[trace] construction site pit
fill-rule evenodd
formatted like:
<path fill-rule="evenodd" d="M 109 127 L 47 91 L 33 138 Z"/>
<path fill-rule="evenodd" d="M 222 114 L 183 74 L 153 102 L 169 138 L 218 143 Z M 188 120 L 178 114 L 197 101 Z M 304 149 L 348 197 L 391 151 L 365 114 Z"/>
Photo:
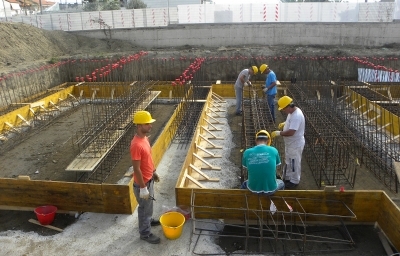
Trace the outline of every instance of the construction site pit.
<path fill-rule="evenodd" d="M 396 84 L 385 85 L 391 94 L 382 94 L 371 85 L 357 81 L 357 69 L 360 64 L 350 59 L 344 64 L 338 60 L 324 59 L 317 63 L 300 58 L 232 59 L 222 57 L 218 60 L 199 57 L 190 57 L 174 61 L 172 57 L 158 59 L 143 52 L 116 60 L 75 62 L 70 60 L 65 64 L 39 71 L 49 79 L 59 72 L 57 85 L 44 88 L 34 86 L 41 82 L 34 73 L 26 75 L 34 77 L 32 85 L 25 83 L 30 79 L 10 78 L 7 82 L 9 90 L 0 95 L 10 103 L 1 109 L 4 126 L 0 146 L 1 178 L 95 184 L 128 184 L 131 178 L 129 144 L 136 130 L 131 121 L 133 113 L 140 109 L 147 109 L 157 121 L 153 124 L 150 141 L 153 146 L 161 134 L 166 134 L 174 147 L 167 145 L 165 153 L 175 147 L 191 152 L 193 137 L 203 129 L 220 141 L 223 151 L 215 154 L 197 143 L 195 148 L 213 156 L 206 163 L 213 167 L 221 166 L 221 171 L 211 172 L 210 177 L 199 177 L 204 173 L 192 166 L 192 171 L 198 176 L 180 175 L 176 187 L 197 188 L 202 187 L 225 190 L 238 189 L 247 175 L 241 167 L 241 155 L 243 150 L 254 145 L 255 132 L 261 129 L 274 130 L 286 117 L 276 110 L 277 121 L 273 122 L 261 88 L 265 75 L 257 75 L 253 81 L 253 88 L 244 88 L 243 116 L 236 116 L 233 83 L 241 69 L 267 62 L 276 72 L 281 84 L 278 88 L 278 96 L 290 95 L 306 115 L 306 138 L 308 146 L 304 151 L 302 165 L 302 180 L 296 190 L 349 190 L 380 190 L 385 192 L 389 198 L 399 205 L 397 165 L 399 140 L 399 122 L 397 101 L 400 97 Z M 345 254 L 352 255 L 385 255 L 385 249 L 378 235 L 381 230 L 372 224 L 348 227 L 352 248 Z M 11 207 L 0 211 L 0 231 L 12 230 L 33 231 L 45 236 L 54 235 L 56 231 L 33 225 L 25 221 L 36 217 L 32 211 L 17 211 Z M 242 231 L 226 224 L 217 242 L 228 255 L 238 251 L 253 252 L 259 249 L 258 238 L 248 245 L 244 244 Z M 64 228 L 78 221 L 81 212 L 69 210 L 58 214 L 53 224 Z M 337 255 L 334 249 L 322 241 L 322 245 L 307 250 Z M 29 106 L 28 111 L 15 114 L 18 120 L 10 123 L 7 114 L 18 111 L 19 107 Z M 75 66 L 74 70 L 92 71 L 96 75 L 71 74 L 70 69 Z M 285 147 L 280 137 L 272 144 L 282 153 Z M 177 161 L 173 169 L 168 171 L 180 172 L 187 163 Z M 206 128 L 201 127 L 207 106 L 210 110 L 206 113 L 211 117 Z M 85 158 L 100 160 L 88 167 L 83 164 Z M 110 73 L 98 75 L 100 68 L 108 67 Z M 147 71 L 155 66 L 161 71 L 156 74 Z M 272 252 L 276 249 L 273 245 L 260 253 Z M 231 62 L 230 71 L 218 72 Z M 311 232 L 333 232 L 309 228 Z M 59 93 L 55 99 L 48 99 L 54 92 Z M 396 61 L 391 61 L 387 64 L 398 65 Z M 218 125 L 211 121 L 220 118 Z M 211 96 L 215 101 L 209 107 Z M 329 160 L 332 165 L 322 165 Z M 33 97 L 26 94 L 32 90 Z M 293 252 L 302 253 L 294 249 L 288 249 Z M 284 252 L 287 247 L 276 251 Z M 391 243 L 391 250 L 396 250 Z M 239 240 L 231 239 L 238 236 Z"/>

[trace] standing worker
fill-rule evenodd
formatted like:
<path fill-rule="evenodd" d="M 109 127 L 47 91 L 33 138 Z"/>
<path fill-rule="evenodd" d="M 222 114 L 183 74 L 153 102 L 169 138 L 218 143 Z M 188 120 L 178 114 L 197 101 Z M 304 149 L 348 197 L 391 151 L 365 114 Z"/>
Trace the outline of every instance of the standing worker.
<path fill-rule="evenodd" d="M 160 238 L 151 233 L 151 226 L 161 225 L 159 221 L 152 218 L 153 211 L 154 189 L 154 181 L 158 182 L 159 178 L 156 172 L 151 153 L 151 147 L 147 135 L 150 131 L 152 127 L 152 123 L 156 121 L 148 111 L 137 111 L 133 117 L 133 123 L 137 125 L 136 133 L 131 142 L 130 151 L 134 173 L 133 172 L 134 180 L 134 192 L 138 205 L 138 219 L 140 238 L 141 239 L 153 244 L 157 244 L 160 243 Z"/>
<path fill-rule="evenodd" d="M 263 90 L 266 94 L 267 98 L 267 102 L 272 116 L 273 121 L 275 124 L 275 96 L 277 93 L 277 86 L 276 88 L 277 83 L 277 79 L 275 73 L 270 69 L 268 65 L 264 64 L 263 63 L 260 67 L 260 73 L 263 74 L 267 74 L 265 85 L 263 85 Z"/>
<path fill-rule="evenodd" d="M 246 86 L 251 86 L 250 77 L 252 75 L 254 75 L 258 73 L 258 68 L 255 66 L 250 67 L 250 68 L 242 70 L 239 74 L 234 86 L 235 90 L 236 100 L 236 115 L 241 115 L 242 113 L 242 105 L 243 87 Z"/>
<path fill-rule="evenodd" d="M 260 130 L 256 135 L 256 146 L 245 150 L 242 161 L 243 166 L 247 168 L 248 172 L 248 180 L 244 181 L 241 187 L 242 189 L 246 189 L 246 188 L 255 193 L 262 193 L 268 195 L 272 195 L 278 190 L 284 189 L 284 183 L 281 179 L 277 179 L 276 171 L 276 167 L 281 164 L 281 162 L 278 151 L 275 147 L 270 146 L 271 140 L 269 133 L 264 130 Z"/>
<path fill-rule="evenodd" d="M 301 175 L 301 163 L 302 153 L 304 148 L 305 142 L 304 134 L 305 128 L 305 119 L 303 113 L 300 108 L 295 106 L 291 97 L 286 96 L 282 96 L 278 101 L 278 110 L 281 110 L 288 115 L 285 122 L 279 124 L 278 129 L 283 131 L 274 131 L 270 134 L 272 139 L 278 136 L 283 136 L 284 141 L 285 145 L 285 166 L 283 170 L 283 178 L 285 181 L 285 187 L 289 189 L 295 188 L 299 184 Z"/>

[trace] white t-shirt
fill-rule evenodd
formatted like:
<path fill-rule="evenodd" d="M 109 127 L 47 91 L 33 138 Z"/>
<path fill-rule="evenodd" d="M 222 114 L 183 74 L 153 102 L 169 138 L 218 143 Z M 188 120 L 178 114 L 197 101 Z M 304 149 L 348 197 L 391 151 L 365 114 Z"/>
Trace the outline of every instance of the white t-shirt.
<path fill-rule="evenodd" d="M 235 87 L 238 88 L 243 88 L 244 84 L 241 82 L 240 77 L 245 76 L 244 79 L 245 82 L 249 81 L 250 77 L 249 70 L 247 69 L 243 69 L 245 70 L 242 70 L 238 76 L 238 77 L 235 83 Z"/>
<path fill-rule="evenodd" d="M 302 111 L 297 106 L 296 109 L 292 114 L 288 114 L 283 131 L 289 130 L 291 129 L 296 131 L 293 136 L 283 136 L 285 142 L 285 146 L 295 147 L 299 147 L 304 145 L 305 143 L 304 135 L 305 127 L 305 119 Z"/>

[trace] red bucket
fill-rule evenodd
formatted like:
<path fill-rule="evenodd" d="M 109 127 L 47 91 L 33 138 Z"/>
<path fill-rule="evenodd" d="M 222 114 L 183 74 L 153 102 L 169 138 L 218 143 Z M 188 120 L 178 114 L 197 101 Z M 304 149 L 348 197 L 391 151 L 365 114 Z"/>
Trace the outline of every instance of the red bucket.
<path fill-rule="evenodd" d="M 35 215 L 36 213 L 37 218 L 41 225 L 50 225 L 54 220 L 55 215 L 57 210 L 57 207 L 56 206 L 48 205 L 46 206 L 41 206 L 34 209 Z"/>

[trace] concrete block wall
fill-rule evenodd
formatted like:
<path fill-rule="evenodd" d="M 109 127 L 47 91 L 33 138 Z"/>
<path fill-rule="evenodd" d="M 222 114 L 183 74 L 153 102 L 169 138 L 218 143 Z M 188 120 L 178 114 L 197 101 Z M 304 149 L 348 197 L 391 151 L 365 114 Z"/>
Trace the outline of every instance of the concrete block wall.
<path fill-rule="evenodd" d="M 207 24 L 185 25 L 174 25 L 163 28 L 112 29 L 112 38 L 117 39 L 126 40 L 143 47 L 176 47 L 185 45 L 215 47 L 226 46 L 261 45 L 338 45 L 381 46 L 400 42 L 400 23 L 296 23 L 242 24 Z M 92 30 L 90 31 L 76 31 L 70 33 L 101 39 L 106 39 L 103 30 Z"/>

